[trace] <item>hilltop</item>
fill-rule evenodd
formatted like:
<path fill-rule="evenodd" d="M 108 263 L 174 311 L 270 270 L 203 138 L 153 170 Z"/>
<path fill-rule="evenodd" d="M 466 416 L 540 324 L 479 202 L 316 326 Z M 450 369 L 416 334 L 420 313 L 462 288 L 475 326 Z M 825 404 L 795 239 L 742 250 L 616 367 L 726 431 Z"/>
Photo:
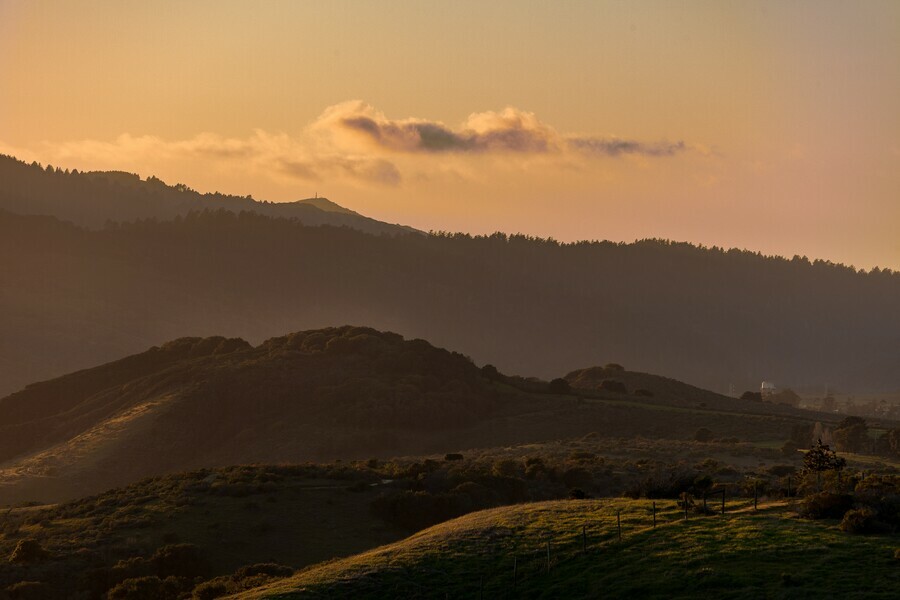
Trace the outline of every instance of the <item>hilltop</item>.
<path fill-rule="evenodd" d="M 743 501 L 733 502 L 725 516 L 692 516 L 685 522 L 676 502 L 658 502 L 657 527 L 653 527 L 651 502 L 613 499 L 547 502 L 506 507 L 475 513 L 433 527 L 409 538 L 356 556 L 308 568 L 290 578 L 240 594 L 239 598 L 360 598 L 403 597 L 579 598 L 594 597 L 688 598 L 723 594 L 730 598 L 797 597 L 892 598 L 900 581 L 895 558 L 896 538 L 888 535 L 862 537 L 841 532 L 825 523 L 797 520 L 783 503 L 775 503 L 756 513 Z M 622 540 L 617 537 L 617 513 L 621 517 Z"/>
<path fill-rule="evenodd" d="M 0 209 L 23 215 L 47 215 L 90 228 L 100 228 L 108 222 L 127 222 L 143 219 L 167 220 L 196 211 L 225 209 L 233 212 L 248 211 L 267 216 L 296 219 L 309 226 L 344 226 L 374 234 L 393 234 L 415 232 L 412 228 L 378 221 L 343 207 L 325 198 L 316 197 L 292 202 L 275 203 L 255 200 L 249 196 L 236 196 L 217 192 L 201 194 L 183 184 L 169 185 L 152 176 L 142 180 L 139 175 L 120 171 L 91 171 L 81 172 L 42 167 L 36 163 L 29 165 L 10 156 L 0 155 Z"/>

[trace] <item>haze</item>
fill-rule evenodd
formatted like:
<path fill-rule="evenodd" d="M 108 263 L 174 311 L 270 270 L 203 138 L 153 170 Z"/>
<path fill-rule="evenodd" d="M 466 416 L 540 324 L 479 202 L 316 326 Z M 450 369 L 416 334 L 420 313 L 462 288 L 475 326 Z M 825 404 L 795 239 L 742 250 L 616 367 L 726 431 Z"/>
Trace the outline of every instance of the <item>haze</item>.
<path fill-rule="evenodd" d="M 386 6 L 367 3 L 109 2 L 76 3 L 2 1 L 0 9 L 0 152 L 69 168 L 126 170 L 207 191 L 217 190 L 280 202 L 320 194 L 376 218 L 428 230 L 517 231 L 565 240 L 661 237 L 790 256 L 800 254 L 865 267 L 900 267 L 899 204 L 900 175 L 900 5 L 895 2 L 652 3 L 394 2 Z"/>

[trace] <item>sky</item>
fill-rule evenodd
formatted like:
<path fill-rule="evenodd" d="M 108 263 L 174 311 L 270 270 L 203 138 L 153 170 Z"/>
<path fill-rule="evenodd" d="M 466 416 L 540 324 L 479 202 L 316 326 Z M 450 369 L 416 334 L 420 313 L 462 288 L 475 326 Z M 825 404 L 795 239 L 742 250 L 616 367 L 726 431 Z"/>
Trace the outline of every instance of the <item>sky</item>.
<path fill-rule="evenodd" d="M 283 202 L 318 195 L 375 218 L 430 230 L 524 233 L 563 240 L 661 238 L 831 260 L 863 268 L 900 266 L 900 2 L 593 1 L 393 2 L 78 1 L 0 0 L 0 153 L 79 170 L 123 170 L 197 188 Z"/>

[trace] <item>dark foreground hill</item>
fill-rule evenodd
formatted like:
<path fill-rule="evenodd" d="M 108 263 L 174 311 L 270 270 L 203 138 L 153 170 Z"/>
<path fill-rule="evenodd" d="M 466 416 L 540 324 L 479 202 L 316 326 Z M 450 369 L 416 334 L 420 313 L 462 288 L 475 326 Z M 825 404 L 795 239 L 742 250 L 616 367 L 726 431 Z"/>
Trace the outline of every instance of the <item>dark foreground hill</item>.
<path fill-rule="evenodd" d="M 311 198 L 294 202 L 273 203 L 246 197 L 217 193 L 201 194 L 182 184 L 171 186 L 154 177 L 143 180 L 136 174 L 116 171 L 104 172 L 71 172 L 35 164 L 29 165 L 12 157 L 0 154 L 0 209 L 23 215 L 47 215 L 90 228 L 100 228 L 109 221 L 124 222 L 146 219 L 167 220 L 195 211 L 224 209 L 235 212 L 248 211 L 273 217 L 297 219 L 310 226 L 327 225 L 348 227 L 375 234 L 392 234 L 414 232 L 412 228 L 378 221 L 342 207 L 324 198 Z"/>
<path fill-rule="evenodd" d="M 70 498 L 153 475 L 203 467 L 260 462 L 348 459 L 430 453 L 579 436 L 621 437 L 638 436 L 690 440 L 701 426 L 710 429 L 717 437 L 783 443 L 796 423 L 811 423 L 820 417 L 788 407 L 739 401 L 674 382 L 652 397 L 607 390 L 558 390 L 543 382 L 506 377 L 491 368 L 479 369 L 465 356 L 394 334 L 350 327 L 308 331 L 271 339 L 255 347 L 240 339 L 184 338 L 111 363 L 31 386 L 0 400 L 0 502 Z"/>
<path fill-rule="evenodd" d="M 525 504 L 478 512 L 433 527 L 409 538 L 352 557 L 319 565 L 267 586 L 245 592 L 238 598 L 457 598 L 692 598 L 716 596 L 740 599 L 775 598 L 895 598 L 900 576 L 897 572 L 896 537 L 890 535 L 854 536 L 822 523 L 799 520 L 780 502 L 755 513 L 747 504 L 732 506 L 726 516 L 695 516 L 685 521 L 676 502 L 657 502 L 657 526 L 653 527 L 652 502 L 611 499 Z M 618 539 L 617 518 L 622 525 L 622 539 Z"/>
<path fill-rule="evenodd" d="M 252 214 L 223 212 L 191 215 L 169 222 L 126 224 L 91 232 L 47 218 L 0 214 L 0 393 L 10 393 L 25 384 L 116 359 L 181 336 L 227 335 L 257 342 L 285 332 L 353 322 L 423 338 L 509 372 L 555 378 L 576 366 L 619 362 L 637 371 L 657 373 L 718 391 L 756 389 L 763 380 L 821 395 L 826 385 L 839 391 L 900 390 L 900 274 L 881 272 L 864 273 L 818 261 L 788 260 L 659 241 L 617 244 L 607 242 L 568 244 L 500 234 L 488 237 L 422 235 L 374 236 L 345 228 L 313 227 Z"/>
<path fill-rule="evenodd" d="M 810 592 L 831 581 L 815 572 L 836 562 L 876 577 L 889 562 L 884 539 L 860 540 L 811 523 L 799 523 L 778 511 L 757 519 L 748 514 L 755 492 L 761 489 L 760 508 L 816 485 L 797 476 L 801 458 L 751 444 L 676 442 L 671 440 L 603 439 L 590 434 L 581 438 L 439 455 L 325 464 L 246 465 L 152 477 L 128 486 L 57 505 L 0 508 L 0 598 L 56 598 L 218 598 L 299 573 L 281 587 L 314 597 L 468 597 L 483 578 L 484 597 L 508 597 L 512 562 L 517 559 L 519 595 L 560 597 L 585 596 L 573 592 L 602 584 L 607 596 L 632 591 L 643 596 L 662 589 L 681 596 L 706 586 L 750 589 L 768 585 Z M 872 465 L 849 455 L 844 490 L 855 489 L 861 501 L 877 499 L 879 518 L 888 520 L 897 479 L 876 475 L 894 469 L 890 464 Z M 728 517 L 700 517 L 699 498 L 710 489 L 726 491 Z M 699 501 L 688 526 L 676 501 L 686 491 Z M 572 497 L 572 487 L 605 501 L 546 502 Z M 501 506 L 508 506 L 430 529 L 426 528 L 468 513 Z M 770 569 L 786 560 L 795 579 L 785 580 Z M 552 544 L 552 577 L 545 577 L 546 541 Z M 618 509 L 622 516 L 623 542 L 617 543 L 614 526 Z M 658 530 L 651 530 L 653 502 L 658 507 Z M 645 568 L 653 572 L 654 582 L 635 576 Z M 581 526 L 589 556 L 581 556 Z M 816 537 L 829 551 L 814 552 Z M 630 501 L 615 497 L 623 495 L 653 499 Z M 868 566 L 854 552 L 867 552 Z M 423 533 L 394 544 L 422 528 Z M 770 560 L 755 553 L 774 553 Z M 838 480 L 825 476 L 826 486 Z"/>

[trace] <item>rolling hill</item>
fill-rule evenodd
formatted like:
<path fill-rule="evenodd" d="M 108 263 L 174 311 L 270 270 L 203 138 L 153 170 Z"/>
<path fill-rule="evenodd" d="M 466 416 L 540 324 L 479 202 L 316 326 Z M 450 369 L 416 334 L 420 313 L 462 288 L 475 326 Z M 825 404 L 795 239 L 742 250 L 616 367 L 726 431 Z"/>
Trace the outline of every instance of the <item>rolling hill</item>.
<path fill-rule="evenodd" d="M 457 597 L 521 598 L 693 598 L 712 595 L 741 599 L 768 597 L 803 598 L 833 597 L 852 598 L 893 598 L 900 578 L 897 572 L 896 536 L 856 536 L 838 531 L 833 525 L 796 519 L 784 503 L 774 503 L 755 513 L 746 501 L 732 503 L 726 515 L 684 518 L 676 502 L 658 502 L 657 526 L 653 527 L 652 502 L 612 499 L 525 504 L 479 512 L 437 525 L 402 541 L 371 550 L 363 554 L 314 566 L 286 579 L 238 595 L 241 599 L 282 598 L 434 598 Z M 617 535 L 617 516 L 621 519 L 622 540 Z"/>
<path fill-rule="evenodd" d="M 654 388 L 662 378 L 624 372 L 628 380 L 659 390 L 652 398 L 626 391 L 578 390 L 556 392 L 545 382 L 505 376 L 490 368 L 478 369 L 466 356 L 369 328 L 347 326 L 296 333 L 268 340 L 254 347 L 240 338 L 183 338 L 123 359 L 27 387 L 0 400 L 0 502 L 67 499 L 135 481 L 143 477 L 204 467 L 263 462 L 347 459 L 446 452 L 450 450 L 527 443 L 584 435 L 692 439 L 699 427 L 709 428 L 718 437 L 780 444 L 789 437 L 792 425 L 830 418 L 784 406 L 739 401 L 665 379 L 665 387 Z"/>

